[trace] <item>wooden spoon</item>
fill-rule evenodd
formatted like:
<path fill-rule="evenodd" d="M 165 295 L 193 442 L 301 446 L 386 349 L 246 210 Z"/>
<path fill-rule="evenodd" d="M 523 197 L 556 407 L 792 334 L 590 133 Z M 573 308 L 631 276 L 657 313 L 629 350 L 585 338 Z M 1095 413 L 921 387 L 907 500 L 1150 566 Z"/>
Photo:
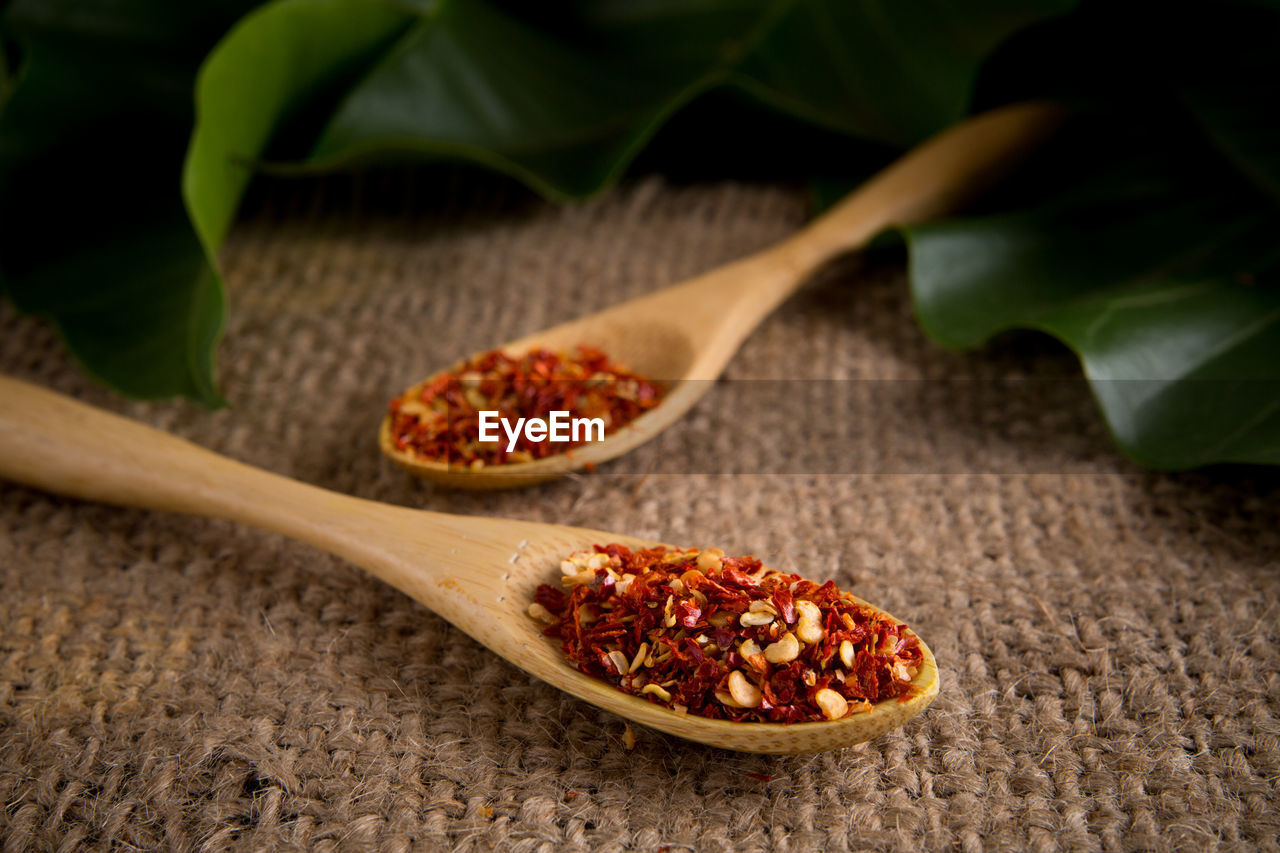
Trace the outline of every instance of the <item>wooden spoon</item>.
<path fill-rule="evenodd" d="M 968 120 L 926 142 L 877 175 L 808 227 L 773 247 L 668 288 L 500 346 L 514 356 L 538 347 L 569 352 L 579 344 L 592 345 L 639 374 L 674 383 L 661 405 L 603 439 L 560 454 L 528 462 L 488 466 L 477 469 L 422 459 L 394 447 L 389 416 L 382 424 L 379 443 L 384 453 L 411 473 L 448 486 L 472 488 L 507 488 L 548 480 L 625 453 L 672 424 L 699 400 L 745 339 L 761 321 L 823 265 L 842 253 L 858 248 L 886 227 L 923 221 L 958 208 L 1008 172 L 1059 125 L 1067 113 L 1061 106 L 1039 103 L 1005 107 Z M 404 392 L 415 395 L 431 377 Z"/>
<path fill-rule="evenodd" d="M 880 702 L 870 712 L 832 722 L 793 724 L 735 723 L 682 714 L 623 693 L 574 669 L 526 611 L 538 583 L 558 583 L 560 561 L 570 553 L 598 543 L 619 542 L 634 547 L 658 544 L 608 532 L 515 520 L 457 516 L 404 508 L 338 494 L 242 464 L 146 426 L 11 378 L 0 377 L 0 477 L 82 499 L 227 519 L 278 532 L 340 556 L 411 596 L 516 666 L 592 704 L 661 731 L 714 746 L 753 752 L 788 753 L 833 749 L 858 743 L 901 725 L 925 709 L 939 691 L 935 658 L 921 641 L 924 658 L 911 699 Z"/>

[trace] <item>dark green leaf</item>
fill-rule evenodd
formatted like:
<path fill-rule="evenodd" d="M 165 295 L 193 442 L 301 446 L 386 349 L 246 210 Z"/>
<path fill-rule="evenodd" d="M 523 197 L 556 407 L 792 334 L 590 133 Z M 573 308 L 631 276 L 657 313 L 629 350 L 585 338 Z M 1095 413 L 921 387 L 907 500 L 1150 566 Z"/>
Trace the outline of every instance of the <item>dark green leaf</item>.
<path fill-rule="evenodd" d="M 1036 3 L 984 0 L 961 7 L 936 1 L 927 5 L 821 0 L 700 0 L 683 4 L 579 3 L 551 12 L 513 14 L 490 2 L 442 2 L 429 5 L 418 23 L 348 96 L 312 152 L 312 163 L 327 165 L 390 151 L 467 158 L 514 175 L 550 197 L 589 195 L 615 179 L 660 124 L 703 92 L 730 81 L 771 105 L 843 133 L 896 143 L 912 142 L 963 116 L 983 55 L 1016 28 L 1073 7 L 1075 0 L 1040 0 Z M 751 136 L 735 143 L 752 147 Z"/>
<path fill-rule="evenodd" d="M 1041 163 L 1055 200 L 1032 208 L 908 229 L 912 287 L 922 325 L 947 346 L 971 347 L 1008 328 L 1034 328 L 1055 335 L 1077 351 L 1116 441 L 1134 460 L 1156 468 L 1188 468 L 1221 461 L 1280 464 L 1280 244 L 1280 211 L 1224 168 L 1206 168 L 1206 152 L 1190 143 L 1174 145 L 1172 139 L 1192 140 L 1192 133 L 1145 132 L 1126 138 L 1114 117 L 1074 134 Z"/>
<path fill-rule="evenodd" d="M 180 194 L 182 152 L 191 129 L 190 88 L 199 59 L 227 25 L 252 4 L 248 1 L 160 3 L 137 0 L 20 0 L 8 6 L 3 24 L 21 48 L 22 65 L 18 81 L 0 116 L 0 267 L 5 290 L 21 310 L 51 317 L 86 368 L 106 382 L 136 397 L 157 397 L 181 394 L 214 406 L 220 402 L 213 375 L 213 352 L 223 324 L 224 305 L 220 281 L 187 221 Z"/>
<path fill-rule="evenodd" d="M 211 255 L 217 251 L 231 223 L 242 194 L 265 149 L 284 125 L 301 122 L 307 110 L 331 108 L 335 92 L 345 88 L 413 22 L 415 16 L 394 7 L 357 0 L 280 0 L 249 15 L 218 46 L 201 69 L 196 92 L 197 122 L 183 174 L 183 188 L 192 219 Z"/>
<path fill-rule="evenodd" d="M 962 3 L 939 0 L 798 0 L 769 34 L 735 71 L 733 81 L 777 108 L 855 136 L 901 145 L 913 144 L 962 118 L 969 110 L 973 87 L 982 62 L 1001 41 L 1029 24 L 1071 11 L 1077 0 L 972 0 Z"/>
<path fill-rule="evenodd" d="M 729 67 L 754 43 L 780 3 L 763 0 L 703 0 L 682 4 L 637 4 L 620 0 L 585 5 L 569 16 L 519 17 L 485 0 L 440 1 L 421 12 L 416 23 L 348 95 L 311 152 L 312 163 L 331 164 L 357 157 L 396 152 L 442 157 L 462 157 L 514 175 L 552 198 L 589 195 L 615 178 L 663 120 L 692 98 L 722 80 Z"/>

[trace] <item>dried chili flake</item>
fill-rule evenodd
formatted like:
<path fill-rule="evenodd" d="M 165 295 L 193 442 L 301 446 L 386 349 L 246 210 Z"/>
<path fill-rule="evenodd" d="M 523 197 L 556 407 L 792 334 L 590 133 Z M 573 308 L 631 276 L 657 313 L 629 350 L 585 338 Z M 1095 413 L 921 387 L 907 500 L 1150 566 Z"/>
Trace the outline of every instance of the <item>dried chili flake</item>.
<path fill-rule="evenodd" d="M 819 584 L 765 567 L 754 557 L 728 557 L 717 549 L 629 549 L 615 543 L 570 555 L 561 565 L 565 591 L 546 584 L 539 586 L 529 612 L 546 623 L 544 633 L 559 640 L 563 651 L 579 670 L 653 702 L 709 718 L 735 721 L 788 723 L 836 719 L 870 710 L 875 702 L 914 695 L 913 683 L 924 658 L 917 639 L 907 628 L 864 606 L 830 582 Z"/>
<path fill-rule="evenodd" d="M 467 359 L 410 390 L 390 403 L 390 435 L 395 448 L 421 459 L 471 467 L 527 462 L 565 452 L 586 442 L 586 431 L 567 441 L 533 440 L 523 430 L 512 445 L 500 429 L 500 441 L 481 441 L 480 412 L 498 412 L 497 417 L 514 424 L 520 420 L 549 422 L 553 412 L 568 412 L 570 418 L 602 419 L 605 435 L 615 431 L 658 405 L 664 392 L 661 383 L 643 377 L 614 362 L 598 349 L 580 345 L 574 354 L 537 349 L 516 358 L 496 349 Z"/>

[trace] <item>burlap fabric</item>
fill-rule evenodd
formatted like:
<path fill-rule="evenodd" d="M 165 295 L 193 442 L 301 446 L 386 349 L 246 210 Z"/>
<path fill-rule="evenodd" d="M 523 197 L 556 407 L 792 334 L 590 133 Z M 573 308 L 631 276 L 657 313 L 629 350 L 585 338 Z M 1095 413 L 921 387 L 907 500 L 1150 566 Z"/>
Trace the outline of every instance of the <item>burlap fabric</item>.
<path fill-rule="evenodd" d="M 925 340 L 914 323 L 898 262 L 840 267 L 792 299 L 742 348 L 729 377 L 847 379 L 849 473 L 715 474 L 715 459 L 768 460 L 780 443 L 831 440 L 800 412 L 735 411 L 713 393 L 656 448 L 637 450 L 632 474 L 609 470 L 513 493 L 450 494 L 412 480 L 378 456 L 374 435 L 386 401 L 401 387 L 460 355 L 649 290 L 766 245 L 803 223 L 804 193 L 784 186 L 676 186 L 646 178 L 585 206 L 549 207 L 491 181 L 415 172 L 273 190 L 253 205 L 224 255 L 232 312 L 220 372 L 233 408 L 211 413 L 186 404 L 128 404 L 83 380 L 46 327 L 3 310 L 0 369 L 128 414 L 239 459 L 336 490 L 405 505 L 578 524 L 758 554 L 775 565 L 838 581 L 910 621 L 935 649 L 944 691 L 932 709 L 904 729 L 845 752 L 774 758 L 708 749 L 639 729 L 633 751 L 624 747 L 622 721 L 525 676 L 417 604 L 339 560 L 268 534 L 223 523 L 91 505 L 0 484 L 0 823 L 6 849 L 167 849 L 758 850 L 1144 850 L 1277 849 L 1280 760 L 1276 478 L 1254 470 L 1174 476 L 1144 472 L 1116 455 L 1070 356 L 1042 339 L 1014 338 L 975 354 L 946 353 Z"/>

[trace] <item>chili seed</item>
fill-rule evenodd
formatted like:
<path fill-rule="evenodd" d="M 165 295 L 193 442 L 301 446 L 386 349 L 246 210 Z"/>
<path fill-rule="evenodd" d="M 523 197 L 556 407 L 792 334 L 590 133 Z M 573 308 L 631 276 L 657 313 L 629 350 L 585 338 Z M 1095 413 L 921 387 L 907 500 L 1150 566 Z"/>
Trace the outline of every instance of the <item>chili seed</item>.
<path fill-rule="evenodd" d="M 619 675 L 626 674 L 629 670 L 629 664 L 625 655 L 619 651 L 615 650 L 609 652 L 607 656 Z"/>
<path fill-rule="evenodd" d="M 787 632 L 777 641 L 766 647 L 763 653 L 765 658 L 768 662 L 776 664 L 789 662 L 799 657 L 800 645 L 794 634 Z"/>
<path fill-rule="evenodd" d="M 718 690 L 713 693 L 716 700 L 722 704 L 726 705 L 733 708 L 739 708 L 744 707 L 734 699 L 731 694 Z"/>
<path fill-rule="evenodd" d="M 798 623 L 795 632 L 796 636 L 802 641 L 808 644 L 815 644 L 820 642 L 826 634 L 821 626 L 815 622 L 801 617 Z"/>
<path fill-rule="evenodd" d="M 628 673 L 634 673 L 640 668 L 645 661 L 648 654 L 649 647 L 648 643 L 642 642 L 639 647 L 634 657 L 627 670 Z"/>
<path fill-rule="evenodd" d="M 835 720 L 844 717 L 848 711 L 849 707 L 847 700 L 836 691 L 828 688 L 823 688 L 816 692 L 814 699 L 828 720 Z"/>
<path fill-rule="evenodd" d="M 757 627 L 771 624 L 775 620 L 776 616 L 771 613 L 762 611 L 744 613 L 739 618 L 739 623 L 744 626 L 749 627 Z"/>
<path fill-rule="evenodd" d="M 799 615 L 801 620 L 807 620 L 816 623 L 820 623 L 822 618 L 821 612 L 818 606 L 811 601 L 803 600 L 797 600 L 794 605 L 796 610 Z"/>
<path fill-rule="evenodd" d="M 748 680 L 740 670 L 734 670 L 729 674 L 728 681 L 730 695 L 742 708 L 754 708 L 759 706 L 763 697 L 762 691 Z"/>
<path fill-rule="evenodd" d="M 699 553 L 696 563 L 697 569 L 704 574 L 709 574 L 720 570 L 722 565 L 721 559 L 725 553 L 719 549 L 713 548 L 707 549 Z"/>
<path fill-rule="evenodd" d="M 661 700 L 665 702 L 670 702 L 672 698 L 671 694 L 661 686 L 657 684 L 650 683 L 645 685 L 641 690 L 641 694 L 651 694 L 656 696 Z"/>

